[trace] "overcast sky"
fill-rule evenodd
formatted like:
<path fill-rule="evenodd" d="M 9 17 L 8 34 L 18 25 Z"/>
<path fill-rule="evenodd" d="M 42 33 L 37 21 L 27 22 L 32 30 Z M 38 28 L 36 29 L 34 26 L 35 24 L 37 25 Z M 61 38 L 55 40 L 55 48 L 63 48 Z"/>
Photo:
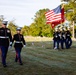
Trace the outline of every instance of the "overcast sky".
<path fill-rule="evenodd" d="M 0 0 L 0 15 L 4 15 L 5 19 L 6 20 L 11 21 L 12 20 L 16 20 L 14 21 L 15 23 L 15 24 L 21 27 L 23 27 L 25 25 L 30 25 L 33 21 L 32 17 L 33 19 L 35 14 L 35 13 L 41 9 L 47 8 L 51 9 L 50 10 L 55 8 L 56 7 L 60 4 L 62 3 L 60 1 L 62 0 Z"/>

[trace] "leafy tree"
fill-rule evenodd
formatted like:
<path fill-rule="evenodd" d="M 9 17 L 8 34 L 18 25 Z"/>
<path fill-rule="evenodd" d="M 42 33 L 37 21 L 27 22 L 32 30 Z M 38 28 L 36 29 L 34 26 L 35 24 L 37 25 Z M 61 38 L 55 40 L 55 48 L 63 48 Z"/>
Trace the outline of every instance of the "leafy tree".
<path fill-rule="evenodd" d="M 34 23 L 33 22 L 30 26 L 30 30 L 29 34 L 33 36 L 38 36 L 40 32 L 40 30 L 36 24 Z"/>
<path fill-rule="evenodd" d="M 22 31 L 22 34 L 26 36 L 27 35 L 29 35 L 29 26 L 25 26 L 23 27 L 21 33 Z"/>
<path fill-rule="evenodd" d="M 67 20 L 71 21 L 75 20 L 73 21 L 76 21 L 76 2 L 72 1 L 69 1 L 69 3 L 65 5 L 65 9 L 66 15 L 65 15 L 67 19 Z"/>
<path fill-rule="evenodd" d="M 76 0 L 61 0 L 62 3 L 62 1 L 71 2 L 69 1 L 75 2 Z"/>
<path fill-rule="evenodd" d="M 48 37 L 52 36 L 53 32 L 53 30 L 52 30 L 50 25 L 47 25 L 43 27 L 42 32 L 42 36 L 47 36 Z"/>
<path fill-rule="evenodd" d="M 32 30 L 31 33 L 32 31 L 32 35 L 39 36 L 51 36 L 51 30 L 50 26 L 46 24 L 46 21 L 45 14 L 48 9 L 41 9 L 43 10 L 39 10 L 36 14 L 34 19 L 34 23 L 32 25 L 31 23 L 30 30 Z"/>
<path fill-rule="evenodd" d="M 4 19 L 5 19 L 3 15 L 0 15 L 0 26 L 1 28 L 1 24 Z"/>
<path fill-rule="evenodd" d="M 8 25 L 8 27 L 11 31 L 11 32 L 13 36 L 16 32 L 16 28 L 19 27 L 15 25 L 13 21 L 10 21 Z"/>

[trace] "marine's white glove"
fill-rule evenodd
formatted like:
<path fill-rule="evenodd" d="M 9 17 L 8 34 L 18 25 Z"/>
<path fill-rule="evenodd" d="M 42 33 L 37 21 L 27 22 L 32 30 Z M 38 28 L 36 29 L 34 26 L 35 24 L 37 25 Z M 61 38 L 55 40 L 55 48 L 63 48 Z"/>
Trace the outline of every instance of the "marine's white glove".
<path fill-rule="evenodd" d="M 10 42 L 9 49 L 13 48 L 12 47 L 12 42 Z"/>
<path fill-rule="evenodd" d="M 13 48 L 11 47 L 13 46 L 9 46 L 9 49 Z"/>
<path fill-rule="evenodd" d="M 23 46 L 26 47 L 26 45 Z"/>
<path fill-rule="evenodd" d="M 12 42 L 10 42 L 10 46 L 12 46 Z"/>

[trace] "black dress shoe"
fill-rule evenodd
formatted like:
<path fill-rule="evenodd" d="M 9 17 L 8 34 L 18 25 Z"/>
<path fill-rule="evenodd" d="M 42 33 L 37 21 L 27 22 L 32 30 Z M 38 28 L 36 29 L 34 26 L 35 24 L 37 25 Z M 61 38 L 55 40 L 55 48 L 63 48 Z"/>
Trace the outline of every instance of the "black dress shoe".
<path fill-rule="evenodd" d="M 3 65 L 3 67 L 7 67 L 7 65 Z"/>
<path fill-rule="evenodd" d="M 20 65 L 23 65 L 23 63 L 20 63 Z"/>

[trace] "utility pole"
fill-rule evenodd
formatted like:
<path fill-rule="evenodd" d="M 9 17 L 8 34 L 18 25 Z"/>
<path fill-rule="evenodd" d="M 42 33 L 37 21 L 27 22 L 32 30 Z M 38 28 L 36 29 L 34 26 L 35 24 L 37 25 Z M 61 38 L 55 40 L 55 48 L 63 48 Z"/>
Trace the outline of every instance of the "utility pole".
<path fill-rule="evenodd" d="M 74 40 L 74 19 L 73 21 L 73 35 L 72 36 Z"/>
<path fill-rule="evenodd" d="M 74 38 L 74 17 L 73 19 L 73 40 Z M 73 10 L 73 15 L 74 13 L 74 8 Z"/>

